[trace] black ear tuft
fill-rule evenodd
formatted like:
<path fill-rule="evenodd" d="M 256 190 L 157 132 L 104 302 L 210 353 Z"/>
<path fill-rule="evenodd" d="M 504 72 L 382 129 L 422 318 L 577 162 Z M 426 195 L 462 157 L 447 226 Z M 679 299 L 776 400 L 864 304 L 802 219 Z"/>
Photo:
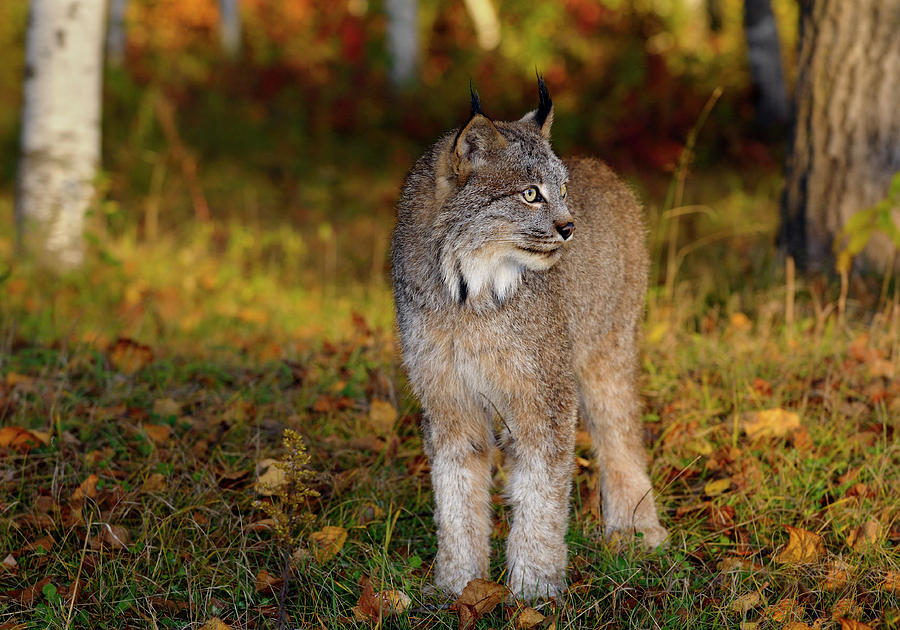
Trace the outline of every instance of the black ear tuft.
<path fill-rule="evenodd" d="M 480 99 L 477 91 L 474 87 L 470 80 L 470 99 L 471 105 L 470 118 L 471 118 L 478 114 L 484 115 L 481 109 Z"/>
<path fill-rule="evenodd" d="M 543 126 L 552 110 L 552 101 L 548 90 L 541 74 L 536 72 L 537 76 L 539 95 L 539 106 L 535 113 L 535 120 L 539 128 Z"/>

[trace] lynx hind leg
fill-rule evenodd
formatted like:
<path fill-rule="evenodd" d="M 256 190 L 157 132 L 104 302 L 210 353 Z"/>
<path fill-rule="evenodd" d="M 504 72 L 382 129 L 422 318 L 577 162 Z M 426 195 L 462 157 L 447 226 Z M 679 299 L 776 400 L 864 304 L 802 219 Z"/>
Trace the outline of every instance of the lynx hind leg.
<path fill-rule="evenodd" d="M 430 461 L 435 510 L 438 549 L 435 564 L 435 586 L 446 594 L 457 596 L 471 579 L 488 577 L 489 565 L 491 518 L 490 490 L 491 478 L 490 454 L 493 438 L 483 410 L 475 406 L 453 403 L 434 406 L 427 410 L 423 430 L 426 454 Z"/>
<path fill-rule="evenodd" d="M 640 531 L 647 548 L 655 548 L 665 542 L 669 533 L 659 522 L 648 472 L 640 422 L 640 408 L 636 385 L 637 358 L 633 335 L 610 333 L 602 344 L 581 361 L 579 373 L 583 417 L 593 443 L 601 476 L 602 511 L 604 520 L 604 532 L 608 539 Z"/>

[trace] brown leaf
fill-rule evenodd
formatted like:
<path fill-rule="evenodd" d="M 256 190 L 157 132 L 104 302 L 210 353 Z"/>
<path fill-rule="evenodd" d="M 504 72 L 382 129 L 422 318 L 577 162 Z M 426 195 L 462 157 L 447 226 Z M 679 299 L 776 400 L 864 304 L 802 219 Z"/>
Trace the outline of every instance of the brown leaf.
<path fill-rule="evenodd" d="M 813 630 L 813 628 L 801 622 L 789 622 L 783 626 L 782 630 Z"/>
<path fill-rule="evenodd" d="M 347 537 L 347 532 L 345 528 L 334 526 L 326 526 L 321 530 L 310 534 L 310 539 L 313 555 L 318 564 L 322 564 L 326 562 L 336 555 L 342 549 Z"/>
<path fill-rule="evenodd" d="M 776 562 L 794 564 L 809 563 L 814 562 L 825 553 L 824 543 L 821 536 L 809 531 L 784 525 L 789 535 L 788 543 L 775 558 Z"/>
<path fill-rule="evenodd" d="M 45 552 L 48 552 L 55 544 L 54 538 L 49 534 L 28 544 L 22 548 L 22 552 L 29 552 L 41 549 Z"/>
<path fill-rule="evenodd" d="M 15 619 L 11 619 L 1 624 L 0 625 L 0 630 L 27 630 L 29 624 L 17 622 Z"/>
<path fill-rule="evenodd" d="M 85 498 L 89 498 L 93 499 L 97 497 L 97 484 L 99 480 L 98 476 L 92 473 L 75 490 L 72 495 L 72 501 L 81 501 Z"/>
<path fill-rule="evenodd" d="M 758 591 L 752 591 L 734 599 L 729 605 L 729 610 L 741 614 L 745 614 L 760 605 L 762 599 Z"/>
<path fill-rule="evenodd" d="M 751 440 L 770 437 L 784 437 L 800 427 L 800 419 L 797 413 L 778 408 L 747 413 L 741 427 Z"/>
<path fill-rule="evenodd" d="M 849 583 L 851 566 L 840 560 L 836 560 L 830 564 L 827 573 L 820 586 L 824 590 L 834 591 L 843 589 Z"/>
<path fill-rule="evenodd" d="M 515 626 L 516 630 L 529 630 L 536 627 L 536 626 L 544 621 L 545 616 L 536 610 L 530 607 L 522 607 L 518 613 L 515 620 Z"/>
<path fill-rule="evenodd" d="M 232 630 L 230 626 L 222 621 L 220 618 L 214 617 L 205 622 L 198 630 Z"/>
<path fill-rule="evenodd" d="M 391 403 L 383 400 L 374 399 L 371 403 L 368 416 L 368 426 L 377 433 L 383 435 L 389 435 L 393 432 L 393 428 L 397 418 L 397 412 Z"/>
<path fill-rule="evenodd" d="M 164 475 L 160 473 L 153 473 L 142 483 L 141 491 L 145 493 L 163 492 L 166 489 L 167 483 Z"/>
<path fill-rule="evenodd" d="M 13 388 L 17 386 L 23 386 L 23 389 L 30 389 L 32 385 L 34 385 L 36 381 L 35 377 L 12 372 L 8 372 L 5 378 L 5 383 L 8 388 Z"/>
<path fill-rule="evenodd" d="M 752 327 L 752 322 L 743 312 L 733 312 L 729 318 L 729 328 L 739 332 L 744 332 L 749 331 Z"/>
<path fill-rule="evenodd" d="M 121 372 L 128 375 L 134 374 L 148 365 L 152 362 L 154 357 L 152 349 L 148 346 L 139 343 L 131 339 L 123 338 L 118 338 L 109 351 L 109 357 L 110 361 L 115 368 Z"/>
<path fill-rule="evenodd" d="M 158 445 L 162 445 L 168 442 L 171 436 L 172 429 L 168 425 L 148 424 L 144 424 L 143 429 L 150 439 L 153 442 Z"/>
<path fill-rule="evenodd" d="M 98 535 L 90 539 L 89 543 L 92 548 L 97 549 L 105 546 L 111 549 L 127 550 L 130 540 L 130 535 L 127 529 L 119 525 L 111 525 L 107 523 L 102 523 L 99 528 Z"/>
<path fill-rule="evenodd" d="M 891 571 L 886 573 L 885 577 L 880 586 L 881 590 L 885 592 L 891 592 L 895 594 L 900 594 L 900 572 Z"/>
<path fill-rule="evenodd" d="M 44 443 L 34 432 L 15 426 L 8 426 L 0 428 L 0 448 L 11 448 L 21 452 L 25 452 Z"/>
<path fill-rule="evenodd" d="M 842 617 L 851 616 L 858 616 L 862 614 L 862 609 L 855 601 L 853 598 L 841 598 L 832 606 L 832 619 L 837 620 Z"/>
<path fill-rule="evenodd" d="M 363 576 L 359 583 L 364 587 L 356 606 L 352 610 L 356 621 L 373 621 L 401 614 L 409 607 L 411 600 L 403 591 L 392 590 L 376 593 L 372 582 L 367 576 Z"/>
<path fill-rule="evenodd" d="M 255 582 L 255 589 L 257 593 L 271 590 L 274 591 L 281 587 L 284 581 L 280 576 L 274 576 L 264 569 L 257 574 Z"/>
<path fill-rule="evenodd" d="M 794 621 L 803 616 L 803 606 L 792 598 L 783 598 L 775 604 L 766 608 L 765 612 L 765 616 L 779 623 L 784 623 Z"/>
<path fill-rule="evenodd" d="M 153 413 L 162 418 L 165 418 L 171 416 L 178 416 L 180 413 L 183 405 L 171 398 L 163 398 L 161 399 L 155 399 L 153 406 Z"/>
<path fill-rule="evenodd" d="M 459 616 L 459 630 L 468 630 L 482 617 L 487 614 L 507 596 L 508 590 L 504 585 L 477 578 L 468 583 L 456 601 L 451 605 L 450 610 L 455 610 Z"/>
<path fill-rule="evenodd" d="M 847 537 L 846 543 L 855 550 L 862 552 L 875 545 L 880 537 L 881 527 L 877 520 L 869 520 L 861 526 L 851 529 Z"/>

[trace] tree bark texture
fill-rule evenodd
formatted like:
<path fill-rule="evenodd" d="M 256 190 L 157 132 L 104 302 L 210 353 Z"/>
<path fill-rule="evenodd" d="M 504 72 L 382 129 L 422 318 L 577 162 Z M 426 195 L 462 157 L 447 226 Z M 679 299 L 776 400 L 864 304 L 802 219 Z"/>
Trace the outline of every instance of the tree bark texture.
<path fill-rule="evenodd" d="M 105 0 L 31 0 L 26 46 L 26 59 L 20 157 L 17 186 L 16 215 L 20 241 L 26 252 L 36 256 L 50 266 L 61 270 L 78 266 L 83 260 L 83 234 L 85 214 L 94 194 L 94 181 L 100 153 L 102 54 L 104 44 Z"/>
<path fill-rule="evenodd" d="M 744 9 L 744 29 L 747 45 L 749 66 L 758 126 L 764 129 L 786 124 L 789 116 L 789 103 L 785 85 L 779 39 L 775 17 L 769 0 L 745 0 Z"/>
<path fill-rule="evenodd" d="M 885 198 L 893 175 L 900 170 L 900 0 L 801 0 L 800 29 L 794 128 L 786 164 L 786 184 L 782 199 L 782 223 L 779 241 L 801 266 L 822 269 L 831 267 L 833 241 L 849 217 Z M 894 260 L 892 243 L 877 232 L 861 256 L 863 265 L 881 271 Z M 897 211 L 893 220 L 900 222 Z"/>
<path fill-rule="evenodd" d="M 418 35 L 418 0 L 386 0 L 385 5 L 388 17 L 388 26 L 387 31 L 388 47 L 391 60 L 390 75 L 392 84 L 398 87 L 408 85 L 414 80 L 418 65 L 419 42 Z"/>
<path fill-rule="evenodd" d="M 232 58 L 236 58 L 240 55 L 241 47 L 241 17 L 240 13 L 239 0 L 220 0 L 220 23 L 221 42 L 226 55 Z"/>

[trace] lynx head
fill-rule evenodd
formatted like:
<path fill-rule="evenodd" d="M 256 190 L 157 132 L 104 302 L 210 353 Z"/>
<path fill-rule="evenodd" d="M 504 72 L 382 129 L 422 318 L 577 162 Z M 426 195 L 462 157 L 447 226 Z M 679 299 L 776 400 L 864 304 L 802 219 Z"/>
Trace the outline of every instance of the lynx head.
<path fill-rule="evenodd" d="M 440 239 L 440 262 L 442 278 L 452 297 L 462 303 L 489 292 L 500 305 L 516 290 L 525 270 L 547 270 L 561 258 L 563 248 L 575 232 L 574 218 L 566 203 L 568 171 L 550 147 L 549 138 L 553 116 L 552 101 L 542 79 L 538 77 L 539 107 L 515 122 L 492 121 L 483 113 L 477 93 L 472 89 L 470 120 L 440 149 L 435 168 L 435 193 L 438 209 L 434 235 Z"/>

